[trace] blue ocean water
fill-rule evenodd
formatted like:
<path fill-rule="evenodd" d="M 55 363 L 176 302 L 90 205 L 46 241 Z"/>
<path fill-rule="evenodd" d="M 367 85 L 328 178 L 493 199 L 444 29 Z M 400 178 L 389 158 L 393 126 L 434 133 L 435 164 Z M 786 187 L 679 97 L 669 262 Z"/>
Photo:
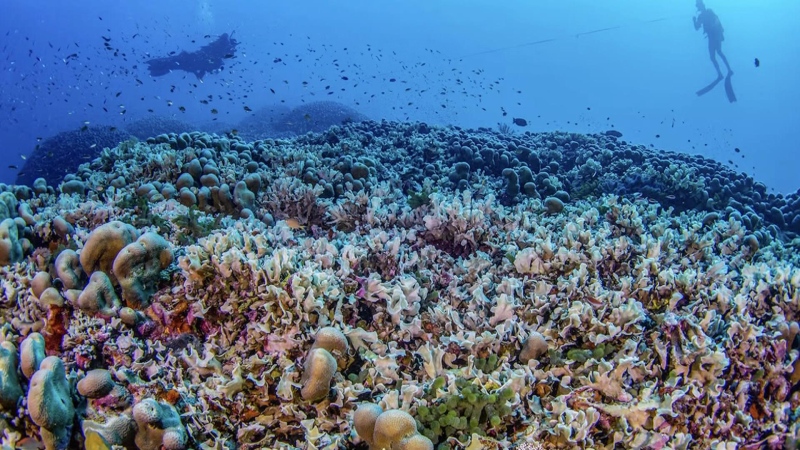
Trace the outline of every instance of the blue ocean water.
<path fill-rule="evenodd" d="M 731 63 L 737 103 L 727 101 L 722 84 L 701 98 L 694 93 L 715 79 L 704 35 L 691 25 L 696 12 L 694 1 L 643 1 L 500 2 L 478 1 L 329 2 L 181 1 L 166 2 L 5 2 L 0 20 L 0 142 L 4 163 L 0 169 L 0 182 L 13 182 L 38 144 L 57 133 L 94 126 L 121 129 L 147 117 L 178 120 L 207 131 L 233 129 L 257 111 L 282 111 L 315 101 L 334 101 L 373 119 L 407 120 L 472 127 L 495 127 L 500 123 L 521 130 L 594 132 L 617 129 L 631 142 L 710 157 L 751 175 L 779 193 L 796 191 L 800 140 L 794 132 L 799 116 L 800 41 L 796 37 L 800 15 L 800 4 L 793 1 L 707 1 L 725 27 L 724 51 Z M 196 49 L 229 32 L 240 44 L 222 70 L 202 77 L 178 70 L 162 77 L 149 76 L 145 60 Z M 510 122 L 516 117 L 526 119 L 528 128 L 520 129 Z"/>
<path fill-rule="evenodd" d="M 705 11 L 696 0 L 525 2 L 520 1 L 286 2 L 226 1 L 4 2 L 0 16 L 0 280 L 0 447 L 5 448 L 264 448 L 439 448 L 791 448 L 800 434 L 800 195 L 797 189 L 798 13 L 798 2 L 709 0 Z M 709 59 L 709 48 L 728 57 L 718 75 Z"/>

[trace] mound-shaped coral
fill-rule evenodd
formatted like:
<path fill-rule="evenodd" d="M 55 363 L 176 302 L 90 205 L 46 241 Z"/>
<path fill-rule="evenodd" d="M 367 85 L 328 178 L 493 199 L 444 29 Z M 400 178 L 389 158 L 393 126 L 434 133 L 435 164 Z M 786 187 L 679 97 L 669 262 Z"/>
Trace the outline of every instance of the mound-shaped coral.
<path fill-rule="evenodd" d="M 170 405 L 161 403 L 149 398 L 140 401 L 133 407 L 133 417 L 138 427 L 135 438 L 136 445 L 139 450 L 182 450 L 186 448 L 187 442 L 187 436 L 176 409 Z"/>
<path fill-rule="evenodd" d="M 130 134 L 112 127 L 104 126 L 90 126 L 75 130 L 62 132 L 43 140 L 27 158 L 14 183 L 32 186 L 37 178 L 44 178 L 49 185 L 57 185 L 64 179 L 65 175 L 76 172 L 79 165 L 90 160 L 95 157 L 106 147 L 112 148 L 130 138 Z"/>
<path fill-rule="evenodd" d="M 75 412 L 71 397 L 69 385 L 63 363 L 58 357 L 51 356 L 44 359 L 39 368 L 31 378 L 27 396 L 28 408 L 31 419 L 41 428 L 41 435 L 47 449 L 63 450 L 68 448 L 71 437 L 72 426 Z"/>
<path fill-rule="evenodd" d="M 292 109 L 280 105 L 258 109 L 245 119 L 238 126 L 239 134 L 248 139 L 259 139 L 285 137 L 312 132 L 322 132 L 335 125 L 368 120 L 368 118 L 354 109 L 339 103 L 330 101 L 308 102 Z"/>
<path fill-rule="evenodd" d="M 750 447 L 791 445 L 800 428 L 798 381 L 800 377 L 800 255 L 792 226 L 797 196 L 765 196 L 747 175 L 727 172 L 711 161 L 644 149 L 607 135 L 532 133 L 508 136 L 485 130 L 434 127 L 421 123 L 361 122 L 334 126 L 324 133 L 248 142 L 235 134 L 170 133 L 105 150 L 72 179 L 83 188 L 70 195 L 40 184 L 35 190 L 0 186 L 18 234 L 22 255 L 15 265 L 1 267 L 0 340 L 21 343 L 21 373 L 51 384 L 77 382 L 77 394 L 52 396 L 81 402 L 70 441 L 101 446 L 231 448 L 349 448 L 364 444 L 394 449 L 566 447 L 623 448 Z M 26 401 L 2 412 L 2 425 L 18 435 L 55 442 L 47 428 L 39 433 L 41 397 L 32 386 Z M 56 258 L 65 248 L 79 253 L 82 267 L 97 283 L 78 275 L 74 290 L 63 283 L 75 273 L 73 257 Z M 113 293 L 131 304 L 117 310 Z M 58 355 L 59 377 L 46 353 Z"/>

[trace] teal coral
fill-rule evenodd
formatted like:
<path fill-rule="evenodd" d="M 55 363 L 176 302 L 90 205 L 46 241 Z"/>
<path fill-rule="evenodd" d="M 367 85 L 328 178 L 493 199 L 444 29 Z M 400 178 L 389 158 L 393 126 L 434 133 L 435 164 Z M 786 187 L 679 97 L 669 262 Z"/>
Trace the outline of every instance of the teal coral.
<path fill-rule="evenodd" d="M 176 410 L 172 405 L 161 403 L 149 398 L 140 401 L 133 407 L 133 417 L 138 427 L 135 439 L 135 443 L 139 450 L 183 450 L 187 444 L 187 435 Z"/>
<path fill-rule="evenodd" d="M 13 411 L 24 394 L 17 375 L 17 349 L 11 342 L 5 341 L 0 344 L 0 407 L 8 411 Z"/>
<path fill-rule="evenodd" d="M 68 448 L 73 420 L 75 415 L 75 410 L 72 402 L 69 383 L 67 379 L 63 362 L 58 357 L 50 356 L 43 360 L 39 368 L 31 378 L 27 398 L 30 417 L 41 429 L 41 434 L 47 450 L 63 450 Z"/>

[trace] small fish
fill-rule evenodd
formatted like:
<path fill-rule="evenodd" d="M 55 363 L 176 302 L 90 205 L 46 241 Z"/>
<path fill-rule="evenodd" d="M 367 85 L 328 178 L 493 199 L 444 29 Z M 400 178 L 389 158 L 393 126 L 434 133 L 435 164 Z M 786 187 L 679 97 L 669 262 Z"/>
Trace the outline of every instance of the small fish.
<path fill-rule="evenodd" d="M 237 129 L 232 129 L 230 133 L 235 136 L 239 133 Z"/>
<path fill-rule="evenodd" d="M 311 118 L 310 114 L 304 114 L 304 118 L 306 121 L 310 121 L 311 119 Z"/>
<path fill-rule="evenodd" d="M 214 114 L 218 114 L 218 110 L 216 109 L 211 109 L 211 113 Z"/>
<path fill-rule="evenodd" d="M 754 64 L 756 68 L 760 67 L 760 62 L 759 58 L 755 58 L 754 60 Z"/>
<path fill-rule="evenodd" d="M 20 168 L 16 165 L 15 165 L 11 164 L 13 165 L 8 165 L 8 168 L 12 169 L 16 169 Z"/>
<path fill-rule="evenodd" d="M 304 230 L 305 226 L 300 224 L 300 223 L 297 219 L 293 218 L 290 218 L 285 220 L 286 225 L 291 229 L 294 230 Z"/>
<path fill-rule="evenodd" d="M 740 151 L 740 149 L 738 148 L 736 148 L 734 149 L 736 153 L 739 153 Z"/>
<path fill-rule="evenodd" d="M 516 126 L 524 127 L 528 125 L 528 123 L 526 119 L 522 118 L 513 118 L 512 120 L 513 124 L 518 125 Z"/>
<path fill-rule="evenodd" d="M 245 111 L 248 112 L 252 112 L 252 109 L 249 107 L 245 105 L 244 108 Z"/>
<path fill-rule="evenodd" d="M 179 106 L 179 108 L 178 108 L 181 112 L 185 112 L 186 110 L 187 109 L 183 106 Z"/>
<path fill-rule="evenodd" d="M 87 125 L 83 125 L 80 129 L 80 131 L 86 131 L 88 130 L 88 126 Z"/>

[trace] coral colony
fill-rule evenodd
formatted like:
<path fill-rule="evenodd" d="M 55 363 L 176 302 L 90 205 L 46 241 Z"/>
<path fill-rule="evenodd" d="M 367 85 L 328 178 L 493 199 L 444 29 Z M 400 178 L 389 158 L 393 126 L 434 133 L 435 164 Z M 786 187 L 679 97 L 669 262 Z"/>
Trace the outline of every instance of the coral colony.
<path fill-rule="evenodd" d="M 355 121 L 295 137 L 249 141 L 235 133 L 172 133 L 104 148 L 58 184 L 40 177 L 30 184 L 0 187 L 0 446 L 4 449 L 359 449 L 363 450 L 619 448 L 726 449 L 796 448 L 800 427 L 800 293 L 798 197 L 767 195 L 764 185 L 705 158 L 650 150 L 623 141 L 620 134 L 514 133 L 406 123 Z"/>

